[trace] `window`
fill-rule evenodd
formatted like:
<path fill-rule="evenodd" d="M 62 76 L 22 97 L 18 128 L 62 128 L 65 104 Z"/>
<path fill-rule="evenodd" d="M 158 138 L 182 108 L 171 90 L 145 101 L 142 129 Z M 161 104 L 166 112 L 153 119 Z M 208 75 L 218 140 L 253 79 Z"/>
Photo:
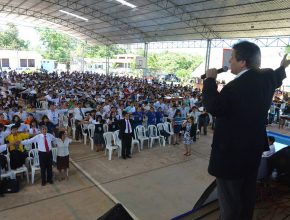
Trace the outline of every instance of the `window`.
<path fill-rule="evenodd" d="M 9 67 L 9 59 L 7 58 L 3 58 L 2 61 L 2 67 Z"/>
<path fill-rule="evenodd" d="M 27 59 L 20 59 L 20 67 L 27 67 Z"/>
<path fill-rule="evenodd" d="M 35 59 L 28 59 L 28 67 L 35 67 Z"/>

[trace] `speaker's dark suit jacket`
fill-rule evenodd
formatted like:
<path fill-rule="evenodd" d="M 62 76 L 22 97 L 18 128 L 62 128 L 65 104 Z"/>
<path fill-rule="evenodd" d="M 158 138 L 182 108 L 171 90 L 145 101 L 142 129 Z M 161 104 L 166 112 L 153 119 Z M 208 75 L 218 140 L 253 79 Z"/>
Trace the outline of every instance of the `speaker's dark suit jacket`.
<path fill-rule="evenodd" d="M 126 123 L 125 119 L 121 119 L 120 121 L 119 119 L 119 138 L 122 139 L 124 135 L 126 128 Z M 133 128 L 133 121 L 130 119 L 129 119 L 131 127 L 132 130 Z M 132 136 L 133 138 L 133 134 L 132 132 Z M 132 131 L 133 133 L 133 130 Z"/>
<path fill-rule="evenodd" d="M 282 80 L 286 77 L 284 68 L 281 67 L 274 71 L 271 69 L 255 70 L 251 69 L 229 83 L 218 93 L 216 82 L 212 77 L 205 80 L 203 90 L 203 101 L 207 111 L 216 117 L 216 125 L 213 137 L 211 156 L 208 170 L 211 175 L 221 178 L 230 179 L 242 178 L 253 172 L 257 172 L 263 150 L 267 146 L 266 127 L 267 114 L 276 88 L 282 86 Z"/>

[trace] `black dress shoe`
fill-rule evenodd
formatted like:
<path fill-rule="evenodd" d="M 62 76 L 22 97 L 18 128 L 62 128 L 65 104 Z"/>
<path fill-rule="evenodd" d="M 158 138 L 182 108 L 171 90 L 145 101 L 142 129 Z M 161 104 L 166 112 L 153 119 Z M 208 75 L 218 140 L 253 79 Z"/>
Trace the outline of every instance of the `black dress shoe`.
<path fill-rule="evenodd" d="M 53 184 L 53 181 L 48 181 L 49 184 Z"/>
<path fill-rule="evenodd" d="M 124 156 L 121 157 L 125 160 L 126 160 L 126 157 Z"/>
<path fill-rule="evenodd" d="M 0 197 L 4 197 L 6 196 L 2 193 L 1 192 Z"/>
<path fill-rule="evenodd" d="M 45 186 L 46 184 L 46 182 L 42 182 L 42 184 L 40 185 Z"/>
<path fill-rule="evenodd" d="M 125 156 L 128 158 L 133 158 L 129 155 Z"/>

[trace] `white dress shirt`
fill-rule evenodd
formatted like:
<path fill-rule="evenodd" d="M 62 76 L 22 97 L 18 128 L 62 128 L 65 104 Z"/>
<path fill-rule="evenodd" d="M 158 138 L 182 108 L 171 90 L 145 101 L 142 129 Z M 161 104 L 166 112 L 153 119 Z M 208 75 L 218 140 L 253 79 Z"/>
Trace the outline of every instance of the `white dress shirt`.
<path fill-rule="evenodd" d="M 32 143 L 37 142 L 38 148 L 39 151 L 42 152 L 46 152 L 45 144 L 44 140 L 44 136 L 43 134 L 39 134 L 34 137 L 20 142 L 24 145 Z M 52 148 L 52 142 L 55 142 L 56 138 L 51 134 L 47 133 L 46 136 L 47 141 L 49 149 L 50 152 Z"/>
<path fill-rule="evenodd" d="M 69 145 L 72 141 L 71 139 L 66 137 L 64 141 L 60 140 L 62 139 L 57 138 L 55 142 L 57 146 L 57 156 L 62 156 L 60 157 L 68 156 L 69 154 Z"/>
<path fill-rule="evenodd" d="M 132 133 L 132 127 L 129 120 L 127 119 L 125 119 L 126 126 L 125 133 L 129 133 L 130 130 Z M 129 128 L 130 128 L 130 129 L 129 130 Z"/>
<path fill-rule="evenodd" d="M 11 132 L 10 128 L 8 128 L 4 131 L 1 131 L 0 134 L 0 145 L 3 145 L 5 143 L 5 139 Z"/>
<path fill-rule="evenodd" d="M 92 110 L 92 108 L 74 108 L 73 115 L 74 113 L 74 119 L 80 121 L 84 119 L 85 115 L 85 113 Z M 82 111 L 83 115 L 81 113 Z"/>
<path fill-rule="evenodd" d="M 41 133 L 39 129 L 38 128 L 33 128 L 29 128 L 29 134 L 35 134 L 36 135 Z M 34 129 L 35 129 L 35 133 L 34 130 Z"/>
<path fill-rule="evenodd" d="M 4 145 L 0 145 L 0 153 L 1 153 L 7 150 L 7 144 L 2 144 Z"/>
<path fill-rule="evenodd" d="M 59 118 L 59 114 L 63 114 L 69 111 L 66 109 L 60 109 L 62 110 L 57 110 L 51 111 L 53 110 L 36 111 L 36 112 L 44 115 L 48 115 L 47 116 L 50 121 L 51 122 L 55 125 L 59 124 L 58 123 Z"/>

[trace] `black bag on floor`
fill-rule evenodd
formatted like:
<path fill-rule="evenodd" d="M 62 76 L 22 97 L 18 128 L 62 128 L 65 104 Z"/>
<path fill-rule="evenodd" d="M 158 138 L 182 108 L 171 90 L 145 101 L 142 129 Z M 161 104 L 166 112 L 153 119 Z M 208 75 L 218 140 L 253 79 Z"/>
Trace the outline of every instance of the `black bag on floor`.
<path fill-rule="evenodd" d="M 15 193 L 19 192 L 19 181 L 16 179 L 7 179 L 2 181 L 4 182 L 3 184 L 5 188 L 6 193 Z"/>
<path fill-rule="evenodd" d="M 133 220 L 133 219 L 126 210 L 121 204 L 116 204 L 115 206 L 108 211 L 102 216 L 97 219 L 99 220 Z"/>

